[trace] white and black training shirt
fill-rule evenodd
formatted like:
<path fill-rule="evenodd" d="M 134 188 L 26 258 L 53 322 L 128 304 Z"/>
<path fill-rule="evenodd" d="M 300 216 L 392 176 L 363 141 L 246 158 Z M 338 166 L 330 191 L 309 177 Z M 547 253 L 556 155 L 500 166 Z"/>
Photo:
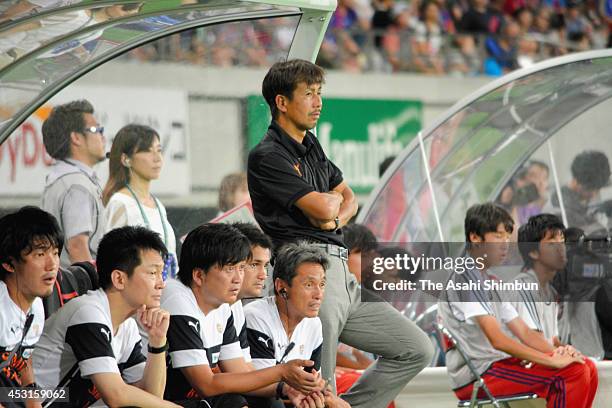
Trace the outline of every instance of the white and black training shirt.
<path fill-rule="evenodd" d="M 20 373 L 26 366 L 28 360 L 32 354 L 35 345 L 39 340 L 43 330 L 44 322 L 44 311 L 42 301 L 39 297 L 35 299 L 28 314 L 24 313 L 22 309 L 13 302 L 9 295 L 6 283 L 0 280 L 0 387 L 18 387 L 25 384 L 21 384 Z M 33 316 L 25 337 L 22 343 L 23 331 L 30 314 Z"/>
<path fill-rule="evenodd" d="M 234 321 L 234 325 L 236 330 L 237 336 L 239 340 L 243 355 L 244 360 L 248 363 L 252 361 L 251 359 L 249 343 L 248 344 L 246 321 L 244 311 L 243 303 L 239 300 L 230 306 L 231 308 Z"/>
<path fill-rule="evenodd" d="M 169 346 L 170 363 L 168 367 L 167 381 L 164 398 L 168 400 L 177 401 L 198 397 L 189 382 L 182 373 L 181 368 L 207 364 L 211 369 L 216 367 L 219 361 L 243 358 L 243 353 L 236 332 L 232 312 L 229 304 L 223 304 L 206 315 L 200 308 L 191 289 L 179 281 L 170 279 L 162 293 L 161 307 L 170 313 L 170 324 L 167 335 Z"/>
<path fill-rule="evenodd" d="M 321 363 L 321 349 L 323 340 L 321 320 L 317 317 L 302 319 L 295 328 L 289 340 L 282 324 L 274 297 L 270 296 L 250 303 L 244 307 L 247 326 L 247 333 L 253 365 L 257 370 L 296 359 L 313 360 L 315 369 L 319 370 Z"/>
<path fill-rule="evenodd" d="M 114 335 L 108 297 L 101 288 L 76 298 L 61 308 L 46 321 L 43 333 L 33 355 L 33 366 L 37 384 L 43 388 L 67 388 L 71 407 L 87 407 L 102 397 L 89 377 L 95 374 L 104 373 L 120 373 L 124 381 L 129 384 L 139 381 L 143 376 L 145 365 L 145 359 L 141 352 L 141 340 L 136 323 L 133 319 L 128 319 L 119 326 Z M 52 400 L 44 402 L 43 406 L 54 406 Z"/>

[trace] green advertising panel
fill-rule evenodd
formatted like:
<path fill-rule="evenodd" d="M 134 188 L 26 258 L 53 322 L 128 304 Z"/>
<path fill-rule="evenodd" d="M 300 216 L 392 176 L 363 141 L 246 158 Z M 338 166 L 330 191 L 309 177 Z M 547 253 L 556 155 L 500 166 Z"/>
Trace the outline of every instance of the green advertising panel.
<path fill-rule="evenodd" d="M 420 101 L 408 100 L 357 99 L 324 98 L 322 113 L 317 126 L 317 136 L 327 155 L 343 172 L 345 179 L 356 193 L 368 194 L 379 179 L 378 172 L 379 164 L 387 157 L 396 155 L 415 137 L 422 126 L 423 107 Z M 264 134 L 269 124 L 270 118 L 268 106 L 261 96 L 252 95 L 247 98 L 247 144 L 249 149 L 256 145 Z"/>

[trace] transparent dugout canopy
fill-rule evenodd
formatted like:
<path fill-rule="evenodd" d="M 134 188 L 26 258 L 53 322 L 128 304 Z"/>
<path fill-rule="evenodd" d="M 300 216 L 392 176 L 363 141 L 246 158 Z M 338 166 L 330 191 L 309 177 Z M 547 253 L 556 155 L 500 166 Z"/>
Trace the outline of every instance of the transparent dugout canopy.
<path fill-rule="evenodd" d="M 336 0 L 255 0 L 247 1 L 225 0 L 143 0 L 139 1 L 85 0 L 7 0 L 0 3 L 0 143 L 43 103 L 66 86 L 98 66 L 138 46 L 169 35 L 192 28 L 229 22 L 279 17 L 296 16 L 300 22 L 296 29 L 289 57 L 299 57 L 311 60 L 315 57 L 330 16 L 336 5 Z M 23 4 L 33 6 L 24 9 Z"/>
<path fill-rule="evenodd" d="M 612 157 L 612 49 L 575 54 L 550 60 L 504 76 L 457 103 L 443 116 L 402 151 L 387 171 L 361 211 L 358 221 L 370 227 L 381 242 L 464 242 L 464 216 L 471 205 L 488 201 L 504 203 L 519 225 L 528 214 L 547 211 L 559 213 L 566 225 L 582 227 L 587 233 L 604 228 L 607 232 L 611 228 L 609 206 L 612 190 L 608 185 L 603 187 L 587 205 L 588 210 L 598 222 L 597 227 L 574 225 L 571 210 L 574 201 L 565 188 L 572 180 L 571 164 L 575 156 L 583 151 L 592 150 L 603 152 L 608 158 Z M 547 176 L 541 180 L 539 207 L 530 209 L 528 202 L 513 204 L 513 200 L 507 201 L 508 188 L 514 187 L 515 199 L 524 200 L 525 189 L 517 188 L 532 162 L 543 163 L 548 169 Z"/>

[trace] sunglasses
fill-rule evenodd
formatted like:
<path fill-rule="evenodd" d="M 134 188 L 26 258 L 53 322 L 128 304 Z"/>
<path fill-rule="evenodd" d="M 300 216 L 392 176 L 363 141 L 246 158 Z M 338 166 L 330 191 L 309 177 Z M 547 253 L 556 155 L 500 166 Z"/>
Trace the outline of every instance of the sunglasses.
<path fill-rule="evenodd" d="M 104 130 L 104 127 L 102 126 L 93 126 L 83 129 L 83 132 L 94 133 L 98 133 L 103 134 Z"/>

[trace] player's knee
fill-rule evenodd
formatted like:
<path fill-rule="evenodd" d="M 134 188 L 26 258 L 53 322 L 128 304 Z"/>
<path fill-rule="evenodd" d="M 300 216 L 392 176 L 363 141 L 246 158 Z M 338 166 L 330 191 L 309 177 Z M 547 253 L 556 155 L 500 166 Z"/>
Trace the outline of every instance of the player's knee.
<path fill-rule="evenodd" d="M 427 341 L 423 341 L 418 343 L 411 348 L 411 350 L 399 356 L 398 360 L 400 360 L 410 364 L 410 367 L 414 368 L 416 366 L 420 367 L 421 370 L 428 366 L 431 362 L 433 358 L 435 350 L 431 343 L 427 338 Z"/>
<path fill-rule="evenodd" d="M 433 359 L 435 351 L 433 346 L 431 342 L 427 341 L 428 342 L 422 342 L 417 352 L 421 357 L 418 361 L 421 367 L 424 368 L 430 364 Z"/>

